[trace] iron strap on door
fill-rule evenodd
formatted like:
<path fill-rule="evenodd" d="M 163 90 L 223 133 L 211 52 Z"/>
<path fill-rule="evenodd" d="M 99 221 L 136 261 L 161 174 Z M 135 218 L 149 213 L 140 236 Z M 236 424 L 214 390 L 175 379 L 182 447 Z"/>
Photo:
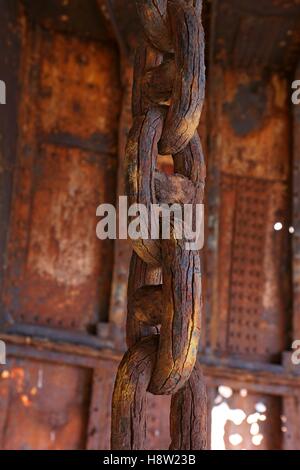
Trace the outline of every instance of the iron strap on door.
<path fill-rule="evenodd" d="M 172 229 L 170 239 L 141 239 L 132 241 L 134 250 L 131 261 L 128 290 L 127 339 L 129 349 L 120 364 L 113 393 L 111 446 L 113 450 L 136 450 L 145 448 L 146 434 L 146 399 L 147 391 L 157 395 L 172 394 L 170 415 L 171 449 L 194 450 L 206 449 L 207 443 L 207 413 L 206 390 L 200 365 L 197 361 L 202 309 L 200 256 L 199 251 L 185 249 L 185 240 L 177 239 Z M 197 130 L 203 105 L 205 88 L 204 35 L 201 22 L 202 0 L 136 0 L 137 8 L 143 25 L 146 37 L 140 45 L 136 55 L 133 92 L 133 125 L 128 138 L 126 154 L 127 180 L 127 193 L 130 204 L 143 204 L 148 208 L 153 204 L 191 204 L 195 206 L 203 201 L 205 174 L 205 166 L 201 144 Z M 174 175 L 168 175 L 157 170 L 157 159 L 159 155 L 172 155 L 174 164 Z"/>

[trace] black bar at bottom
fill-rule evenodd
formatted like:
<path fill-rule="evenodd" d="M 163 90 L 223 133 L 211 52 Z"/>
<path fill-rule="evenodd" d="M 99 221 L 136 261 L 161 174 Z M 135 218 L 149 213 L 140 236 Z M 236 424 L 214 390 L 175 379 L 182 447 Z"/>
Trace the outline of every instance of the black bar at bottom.
<path fill-rule="evenodd" d="M 89 470 L 93 469 L 111 467 L 131 468 L 135 469 L 154 465 L 161 467 L 168 465 L 175 468 L 188 466 L 197 467 L 206 464 L 215 465 L 219 464 L 222 466 L 226 464 L 234 466 L 235 465 L 250 468 L 257 464 L 263 464 L 268 465 L 273 462 L 278 466 L 294 465 L 295 459 L 299 459 L 299 452 L 289 451 L 196 451 L 134 451 L 130 452 L 126 451 L 2 451 L 0 457 L 2 469 L 5 464 L 18 464 L 23 466 L 27 464 L 31 468 L 38 466 L 40 469 L 43 464 L 52 465 L 63 465 L 72 469 L 83 468 L 84 465 L 88 465 Z"/>

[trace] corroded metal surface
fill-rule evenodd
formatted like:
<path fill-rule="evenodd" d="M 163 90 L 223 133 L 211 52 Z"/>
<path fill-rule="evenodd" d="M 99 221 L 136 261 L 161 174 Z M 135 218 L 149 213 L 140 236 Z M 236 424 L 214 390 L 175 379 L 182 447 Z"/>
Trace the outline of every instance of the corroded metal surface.
<path fill-rule="evenodd" d="M 52 31 L 54 30 L 60 32 L 79 36 L 83 38 L 107 42 L 115 38 L 104 16 L 98 7 L 97 0 L 74 0 L 70 1 L 62 0 L 45 0 L 41 2 L 38 0 L 24 0 L 25 11 L 31 23 L 40 25 L 41 27 Z"/>
<path fill-rule="evenodd" d="M 0 43 L 1 49 L 0 60 L 1 80 L 4 81 L 6 88 L 6 94 L 9 100 L 5 106 L 1 105 L 0 122 L 0 219 L 1 223 L 0 238 L 0 324 L 4 323 L 8 320 L 7 316 L 3 312 L 1 292 L 3 288 L 3 279 L 6 266 L 6 259 L 10 212 L 10 208 L 12 195 L 13 175 L 16 157 L 18 124 L 17 123 L 19 96 L 18 84 L 21 49 L 20 32 L 17 24 L 18 12 L 18 4 L 17 0 L 9 2 L 2 2 L 1 7 L 0 30 Z M 1 111 L 5 108 L 5 112 Z"/>
<path fill-rule="evenodd" d="M 276 75 L 225 69 L 221 65 L 213 64 L 210 111 L 214 117 L 214 126 L 210 137 L 211 147 L 209 174 L 209 199 L 211 220 L 208 247 L 212 256 L 208 259 L 209 272 L 208 311 L 206 345 L 216 354 L 250 361 L 279 362 L 287 340 L 285 332 L 290 322 L 286 314 L 288 310 L 288 279 L 285 274 L 288 270 L 288 185 L 289 167 L 287 81 Z M 270 415 L 277 416 L 272 426 L 264 426 L 262 446 L 268 448 L 280 448 L 281 425 L 278 413 L 280 401 L 274 398 L 267 398 Z M 240 400 L 237 389 L 233 389 L 232 400 L 237 408 L 246 409 L 250 404 L 251 397 Z M 246 420 L 238 431 L 246 448 L 252 447 Z M 224 434 L 229 447 L 235 448 L 228 439 L 233 432 L 230 425 Z M 279 222 L 284 229 L 278 231 L 274 230 L 274 225 Z M 263 393 L 257 400 L 264 401 Z M 267 393 L 267 386 L 260 389 Z M 229 385 L 225 378 L 223 383 Z"/>
<path fill-rule="evenodd" d="M 213 1 L 212 6 L 216 20 L 214 30 L 216 34 L 212 46 L 214 58 L 225 67 L 241 69 L 246 71 L 253 70 L 269 69 L 277 71 L 281 74 L 285 72 L 293 72 L 298 60 L 300 43 L 300 14 L 298 0 L 265 0 L 257 2 L 250 0 L 222 0 L 221 2 Z"/>
<path fill-rule="evenodd" d="M 288 194 L 286 185 L 282 183 L 223 174 L 221 181 L 222 210 L 220 216 L 220 229 L 226 231 L 220 239 L 220 255 L 219 278 L 226 280 L 220 287 L 219 301 L 221 309 L 220 314 L 220 330 L 218 335 L 219 347 L 228 353 L 237 354 L 243 354 L 271 361 L 284 347 L 284 339 L 281 326 L 284 321 L 284 313 L 282 309 L 283 295 L 280 275 L 281 265 L 284 255 L 281 248 L 287 237 L 274 231 L 275 222 L 287 220 L 285 211 L 287 207 Z M 281 251 L 282 257 L 278 259 L 275 254 L 280 255 Z"/>
<path fill-rule="evenodd" d="M 3 450 L 19 449 L 24 450 L 41 450 L 84 449 L 89 399 L 89 390 L 91 375 L 89 370 L 62 365 L 19 359 L 11 359 L 6 367 L 1 367 L 0 378 L 0 445 Z"/>
<path fill-rule="evenodd" d="M 212 158 L 209 174 L 214 176 L 209 195 L 209 203 L 215 200 L 208 244 L 214 243 L 212 252 L 217 253 L 218 264 L 214 266 L 218 290 L 213 293 L 213 312 L 210 311 L 210 331 L 209 340 L 213 349 L 262 357 L 266 360 L 274 360 L 284 348 L 283 324 L 288 320 L 283 317 L 287 300 L 281 274 L 287 269 L 288 215 L 288 186 L 289 164 L 287 90 L 287 83 L 276 75 L 271 76 L 267 82 L 262 81 L 257 87 L 266 90 L 257 95 L 251 106 L 244 105 L 236 98 L 241 82 L 251 91 L 252 85 L 252 78 L 244 72 L 230 71 L 225 72 L 218 66 L 214 66 L 213 100 L 211 102 L 211 109 L 215 117 L 211 138 Z M 244 124 L 243 133 L 240 133 L 240 124 L 235 124 L 239 115 Z M 276 232 L 273 226 L 278 222 L 282 223 L 284 230 Z M 253 117 L 257 111 L 263 109 L 259 114 L 259 119 L 253 127 Z M 223 89 L 218 86 L 223 76 Z"/>
<path fill-rule="evenodd" d="M 20 130 L 17 170 L 15 176 L 14 202 L 12 208 L 8 260 L 8 269 L 5 281 L 5 308 L 16 322 L 83 330 L 90 329 L 107 316 L 112 260 L 112 241 L 100 244 L 95 236 L 95 209 L 101 203 L 114 202 L 114 190 L 116 170 L 117 132 L 120 98 L 116 51 L 101 43 L 86 42 L 74 37 L 27 29 L 26 23 L 23 29 L 23 77 L 22 100 L 19 122 Z"/>

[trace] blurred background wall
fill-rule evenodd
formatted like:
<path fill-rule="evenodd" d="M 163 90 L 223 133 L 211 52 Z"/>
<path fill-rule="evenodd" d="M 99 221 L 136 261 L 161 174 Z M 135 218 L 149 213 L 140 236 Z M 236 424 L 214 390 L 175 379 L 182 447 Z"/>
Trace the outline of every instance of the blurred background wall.
<path fill-rule="evenodd" d="M 96 237 L 96 207 L 102 203 L 116 203 L 118 195 L 124 194 L 124 145 L 131 122 L 130 104 L 134 50 L 141 34 L 133 0 L 0 0 L 0 77 L 7 85 L 7 104 L 0 106 L 0 338 L 7 345 L 7 364 L 0 367 L 0 449 L 109 449 L 110 404 L 115 372 L 124 350 L 127 275 L 131 249 L 127 241 L 99 241 Z M 206 243 L 203 252 L 203 271 L 205 310 L 200 358 L 208 382 L 211 448 L 254 449 L 300 448 L 299 421 L 300 369 L 292 365 L 290 349 L 293 339 L 300 339 L 299 262 L 300 107 L 291 103 L 291 82 L 300 75 L 298 66 L 300 46 L 300 5 L 298 0 L 264 0 L 254 3 L 249 0 L 206 0 L 203 18 L 206 35 L 207 88 L 205 107 L 199 129 L 205 151 L 208 170 L 206 202 Z M 168 428 L 169 398 L 149 396 L 148 449 L 166 449 L 169 443 Z M 163 157 L 158 164 L 168 172 L 172 172 L 171 158 Z"/>

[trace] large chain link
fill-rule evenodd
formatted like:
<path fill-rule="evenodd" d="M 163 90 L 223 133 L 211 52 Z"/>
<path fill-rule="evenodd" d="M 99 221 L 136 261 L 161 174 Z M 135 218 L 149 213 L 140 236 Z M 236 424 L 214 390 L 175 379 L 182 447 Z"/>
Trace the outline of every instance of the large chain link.
<path fill-rule="evenodd" d="M 172 229 L 170 239 L 153 240 L 149 237 L 132 241 L 134 250 L 131 262 L 128 290 L 127 341 L 129 349 L 119 367 L 113 396 L 111 445 L 113 450 L 132 450 L 145 448 L 146 430 L 146 400 L 147 392 L 172 395 L 170 417 L 171 449 L 197 450 L 206 448 L 207 407 L 205 384 L 197 356 L 201 322 L 201 276 L 199 251 L 186 250 L 185 245 L 186 240 L 178 240 Z M 133 125 L 129 135 L 126 153 L 127 175 L 127 192 L 130 204 L 143 204 L 150 210 L 151 204 L 200 204 L 203 200 L 205 173 L 205 166 L 201 144 L 197 131 L 204 99 L 205 77 L 204 52 L 204 36 L 201 20 L 202 0 L 136 0 L 137 7 L 144 29 L 146 38 L 142 42 L 136 54 L 133 95 Z M 167 175 L 157 170 L 157 159 L 159 155 L 173 155 L 174 175 Z"/>

